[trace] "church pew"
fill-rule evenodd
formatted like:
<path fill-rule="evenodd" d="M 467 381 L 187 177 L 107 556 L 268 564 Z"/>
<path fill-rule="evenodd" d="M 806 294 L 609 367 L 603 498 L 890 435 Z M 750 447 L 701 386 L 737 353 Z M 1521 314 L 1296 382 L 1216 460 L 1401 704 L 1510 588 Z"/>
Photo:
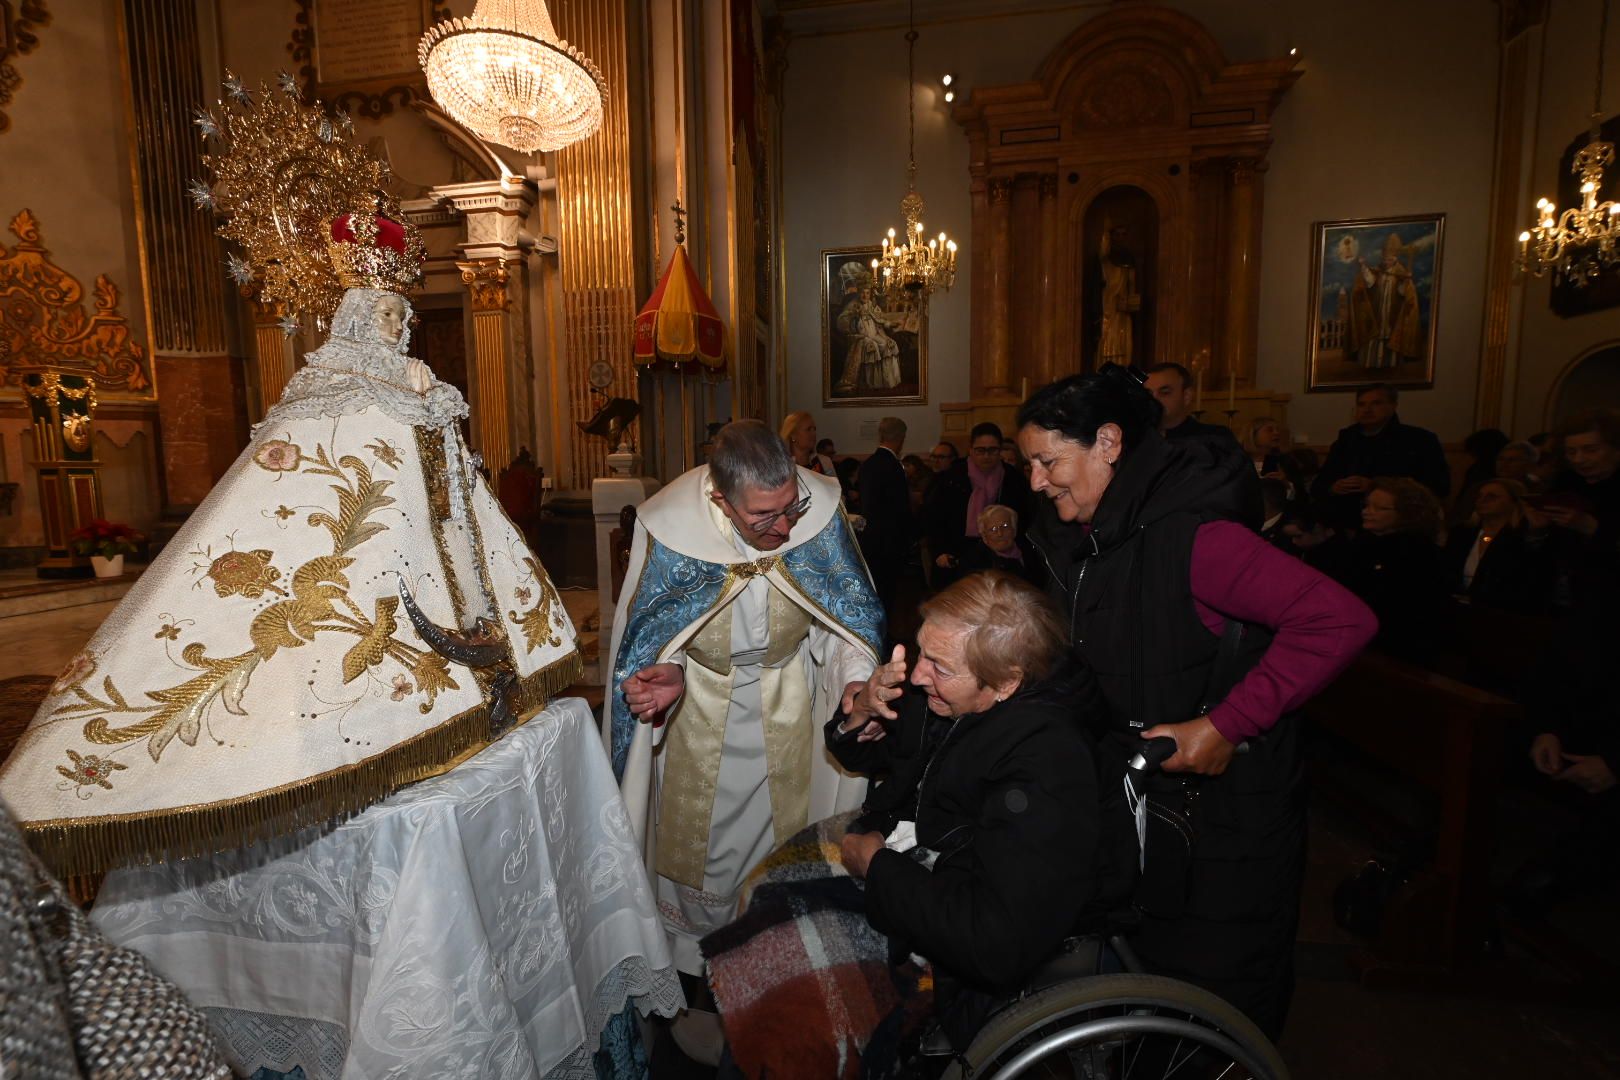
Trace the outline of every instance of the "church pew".
<path fill-rule="evenodd" d="M 1494 846 L 1496 800 L 1504 732 L 1520 711 L 1516 703 L 1402 662 L 1373 653 L 1365 654 L 1305 708 L 1308 718 L 1438 797 L 1438 829 L 1434 858 L 1389 903 L 1377 938 L 1358 959 L 1362 977 L 1367 984 L 1454 979 L 1477 967 L 1490 929 L 1491 909 L 1490 865 Z"/>

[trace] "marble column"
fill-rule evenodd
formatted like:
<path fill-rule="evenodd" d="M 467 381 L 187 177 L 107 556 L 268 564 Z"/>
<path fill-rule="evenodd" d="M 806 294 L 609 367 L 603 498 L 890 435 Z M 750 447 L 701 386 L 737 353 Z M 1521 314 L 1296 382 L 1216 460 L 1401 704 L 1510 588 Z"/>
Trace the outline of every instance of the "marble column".
<path fill-rule="evenodd" d="M 1259 277 L 1260 178 L 1266 164 L 1253 159 L 1235 158 L 1229 162 L 1227 280 L 1225 318 L 1222 330 L 1220 364 L 1215 385 L 1224 386 L 1228 376 L 1235 373 L 1239 385 L 1253 385 L 1256 367 Z"/>
<path fill-rule="evenodd" d="M 473 447 L 480 453 L 491 478 L 496 478 L 515 455 L 512 437 L 507 349 L 511 331 L 508 282 L 512 275 L 509 264 L 497 258 L 457 263 L 463 282 L 469 290 L 473 315 L 473 353 L 469 367 L 469 380 L 472 397 L 470 422 Z"/>
<path fill-rule="evenodd" d="M 1011 393 L 1010 352 L 1010 288 L 1012 272 L 1011 259 L 1011 205 L 1012 177 L 992 177 L 989 181 L 989 192 L 991 224 L 990 295 L 990 319 L 988 349 L 984 389 L 988 395 L 999 396 Z"/>
<path fill-rule="evenodd" d="M 1058 234 L 1058 176 L 1054 173 L 1041 175 L 1039 183 L 1039 218 L 1041 238 L 1040 247 L 1039 294 L 1035 362 L 1036 386 L 1047 384 L 1057 378 L 1057 360 L 1055 350 L 1055 326 L 1058 252 L 1061 246 Z"/>

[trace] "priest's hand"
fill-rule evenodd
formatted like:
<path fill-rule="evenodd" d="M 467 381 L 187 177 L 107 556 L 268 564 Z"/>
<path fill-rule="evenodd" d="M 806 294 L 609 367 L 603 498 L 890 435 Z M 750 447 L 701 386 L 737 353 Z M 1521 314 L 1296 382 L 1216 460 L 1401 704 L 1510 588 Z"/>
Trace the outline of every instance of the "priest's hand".
<path fill-rule="evenodd" d="M 1568 765 L 1555 777 L 1561 781 L 1566 782 L 1592 795 L 1599 795 L 1616 786 L 1617 778 L 1603 757 L 1596 755 L 1578 755 L 1565 752 L 1561 756 Z"/>
<path fill-rule="evenodd" d="M 1189 722 L 1157 725 L 1142 732 L 1142 738 L 1171 737 L 1177 742 L 1177 752 L 1163 762 L 1162 769 L 1166 772 L 1184 772 L 1217 777 L 1226 771 L 1237 749 L 1219 732 L 1206 715 Z"/>
<path fill-rule="evenodd" d="M 672 663 L 661 663 L 644 668 L 628 677 L 623 684 L 623 692 L 629 708 L 639 721 L 657 723 L 662 721 L 663 715 L 684 693 L 684 671 L 680 665 Z"/>
<path fill-rule="evenodd" d="M 853 682 L 846 685 L 841 704 L 847 718 L 839 730 L 846 732 L 861 728 L 857 741 L 871 741 L 882 738 L 887 733 L 882 721 L 895 719 L 897 715 L 888 703 L 901 696 L 907 672 L 904 645 L 895 645 L 889 662 L 875 669 L 871 678 L 864 682 Z"/>
<path fill-rule="evenodd" d="M 843 838 L 841 844 L 841 860 L 844 867 L 853 878 L 862 879 L 866 877 L 871 860 L 886 845 L 883 833 L 873 832 L 847 833 Z"/>

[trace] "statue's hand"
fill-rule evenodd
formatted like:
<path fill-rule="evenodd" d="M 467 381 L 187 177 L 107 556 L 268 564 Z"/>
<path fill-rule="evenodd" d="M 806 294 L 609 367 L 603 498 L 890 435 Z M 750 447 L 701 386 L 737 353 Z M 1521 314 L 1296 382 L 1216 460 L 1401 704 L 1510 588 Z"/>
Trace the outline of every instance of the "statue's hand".
<path fill-rule="evenodd" d="M 409 358 L 406 367 L 406 384 L 417 393 L 425 393 L 432 387 L 434 376 L 426 363 L 417 358 Z"/>

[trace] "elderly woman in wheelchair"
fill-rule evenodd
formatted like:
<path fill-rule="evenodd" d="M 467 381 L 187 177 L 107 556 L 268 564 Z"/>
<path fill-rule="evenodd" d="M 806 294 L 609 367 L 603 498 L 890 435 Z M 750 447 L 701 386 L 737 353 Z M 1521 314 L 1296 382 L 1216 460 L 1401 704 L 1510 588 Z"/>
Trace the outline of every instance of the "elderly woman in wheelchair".
<path fill-rule="evenodd" d="M 1088 675 L 1068 658 L 1061 616 L 1041 592 L 1010 574 L 987 572 L 968 576 L 925 603 L 910 673 L 903 645 L 866 683 L 851 684 L 825 732 L 828 750 L 846 770 L 876 779 L 859 816 L 818 823 L 777 850 L 755 873 L 742 919 L 702 943 L 729 1041 L 733 1076 L 1012 1076 L 1041 1063 L 1033 1075 L 1089 1077 L 1165 1074 L 1193 1051 L 1144 1050 L 1144 1040 L 1175 1035 L 1205 1059 L 1235 1062 L 1233 1077 L 1282 1075 L 1268 1045 L 1236 1011 L 1186 985 L 1139 974 L 1096 975 L 1133 966 L 1119 936 L 1073 939 L 1076 927 L 1095 916 L 1099 865 L 1099 792 L 1085 716 L 1101 704 Z M 1232 1044 L 1233 1053 L 1210 1059 L 1210 1038 Z"/>

